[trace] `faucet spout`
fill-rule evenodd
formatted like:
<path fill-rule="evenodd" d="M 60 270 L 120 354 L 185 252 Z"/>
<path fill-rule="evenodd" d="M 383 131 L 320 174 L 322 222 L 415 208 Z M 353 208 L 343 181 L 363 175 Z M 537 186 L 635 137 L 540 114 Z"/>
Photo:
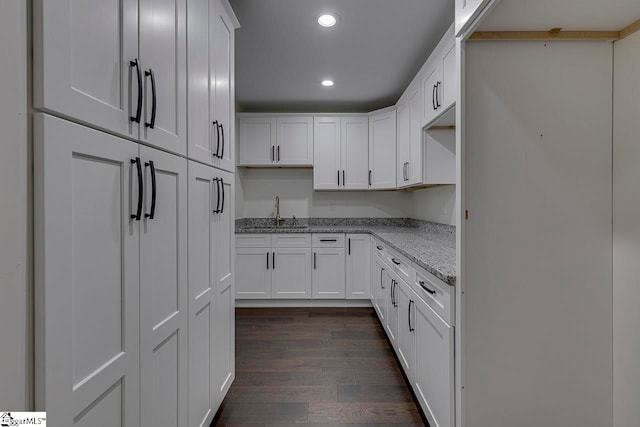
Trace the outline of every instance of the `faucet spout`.
<path fill-rule="evenodd" d="M 279 196 L 277 196 L 276 195 L 275 200 L 276 217 L 275 218 L 276 222 L 276 226 L 280 226 L 282 220 L 280 214 L 280 203 Z"/>

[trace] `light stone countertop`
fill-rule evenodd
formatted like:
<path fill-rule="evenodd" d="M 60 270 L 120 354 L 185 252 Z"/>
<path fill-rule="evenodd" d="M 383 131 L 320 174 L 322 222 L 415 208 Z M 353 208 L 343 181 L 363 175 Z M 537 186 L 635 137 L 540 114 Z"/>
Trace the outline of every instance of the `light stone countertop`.
<path fill-rule="evenodd" d="M 287 219 L 284 225 L 276 228 L 274 218 L 252 218 L 236 220 L 236 234 L 278 233 L 366 233 L 372 235 L 446 283 L 454 286 L 456 282 L 456 264 L 455 227 L 447 225 L 409 219 L 346 218 L 308 218 L 298 219 L 296 224 L 298 228 L 292 228 L 291 219 Z"/>

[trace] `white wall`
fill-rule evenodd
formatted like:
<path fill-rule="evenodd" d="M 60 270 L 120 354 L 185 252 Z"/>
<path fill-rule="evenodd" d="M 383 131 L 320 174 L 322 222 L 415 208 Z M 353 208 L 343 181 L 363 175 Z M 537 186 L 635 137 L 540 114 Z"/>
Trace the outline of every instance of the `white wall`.
<path fill-rule="evenodd" d="M 28 138 L 27 92 L 27 2 L 23 0 L 1 0 L 0 5 L 0 409 L 17 411 L 31 409 L 31 326 L 30 257 L 30 231 L 29 210 L 30 162 Z"/>
<path fill-rule="evenodd" d="M 557 426 L 611 427 L 613 418 L 612 220 L 612 44 L 604 42 L 492 42 L 468 42 L 466 46 L 465 121 L 465 201 L 470 217 L 465 222 L 464 308 L 463 327 L 466 426 L 472 427 L 516 426 L 521 427 Z M 638 404 L 638 391 L 628 397 Z M 638 275 L 633 282 L 637 293 Z"/>
<path fill-rule="evenodd" d="M 417 190 L 412 193 L 413 207 L 412 218 L 452 225 L 455 225 L 455 185 L 446 186 Z"/>
<path fill-rule="evenodd" d="M 281 215 L 288 218 L 294 215 L 299 217 L 410 217 L 413 213 L 413 197 L 411 192 L 382 191 L 372 192 L 314 192 L 312 182 L 313 177 L 312 169 L 245 169 L 239 172 L 239 184 L 236 190 L 237 199 L 236 217 L 268 217 L 274 213 L 274 199 L 277 194 L 280 198 Z"/>
<path fill-rule="evenodd" d="M 613 269 L 614 390 L 614 427 L 640 426 L 640 327 L 640 150 L 640 32 L 614 44 L 614 97 L 613 198 Z"/>

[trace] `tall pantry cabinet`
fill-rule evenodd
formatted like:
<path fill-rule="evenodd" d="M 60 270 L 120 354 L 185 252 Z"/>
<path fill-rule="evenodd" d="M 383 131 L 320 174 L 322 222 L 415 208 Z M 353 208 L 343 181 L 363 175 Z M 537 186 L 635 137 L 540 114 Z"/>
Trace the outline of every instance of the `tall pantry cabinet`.
<path fill-rule="evenodd" d="M 120 2 L 87 1 L 76 4 L 61 0 L 35 0 L 34 5 L 34 181 L 36 408 L 47 411 L 51 425 L 197 426 L 210 424 L 234 377 L 234 236 L 234 82 L 233 53 L 234 31 L 239 25 L 227 0 L 124 0 Z"/>

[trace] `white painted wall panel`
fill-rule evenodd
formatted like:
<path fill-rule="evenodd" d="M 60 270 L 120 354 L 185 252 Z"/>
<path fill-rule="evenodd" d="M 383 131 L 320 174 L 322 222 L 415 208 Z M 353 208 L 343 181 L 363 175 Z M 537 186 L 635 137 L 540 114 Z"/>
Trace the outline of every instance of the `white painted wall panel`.
<path fill-rule="evenodd" d="M 640 301 L 640 263 L 640 169 L 638 165 L 640 161 L 640 32 L 614 44 L 614 99 L 613 194 L 613 295 L 614 377 L 613 381 L 614 413 L 614 427 L 640 426 L 640 408 L 638 401 L 640 394 L 640 313 L 637 306 Z"/>
<path fill-rule="evenodd" d="M 612 245 L 611 241 L 612 83 L 612 44 L 601 42 L 468 42 L 466 49 L 466 204 L 470 217 L 466 222 L 465 357 L 466 425 L 475 427 L 514 426 L 610 427 L 612 423 Z"/>

